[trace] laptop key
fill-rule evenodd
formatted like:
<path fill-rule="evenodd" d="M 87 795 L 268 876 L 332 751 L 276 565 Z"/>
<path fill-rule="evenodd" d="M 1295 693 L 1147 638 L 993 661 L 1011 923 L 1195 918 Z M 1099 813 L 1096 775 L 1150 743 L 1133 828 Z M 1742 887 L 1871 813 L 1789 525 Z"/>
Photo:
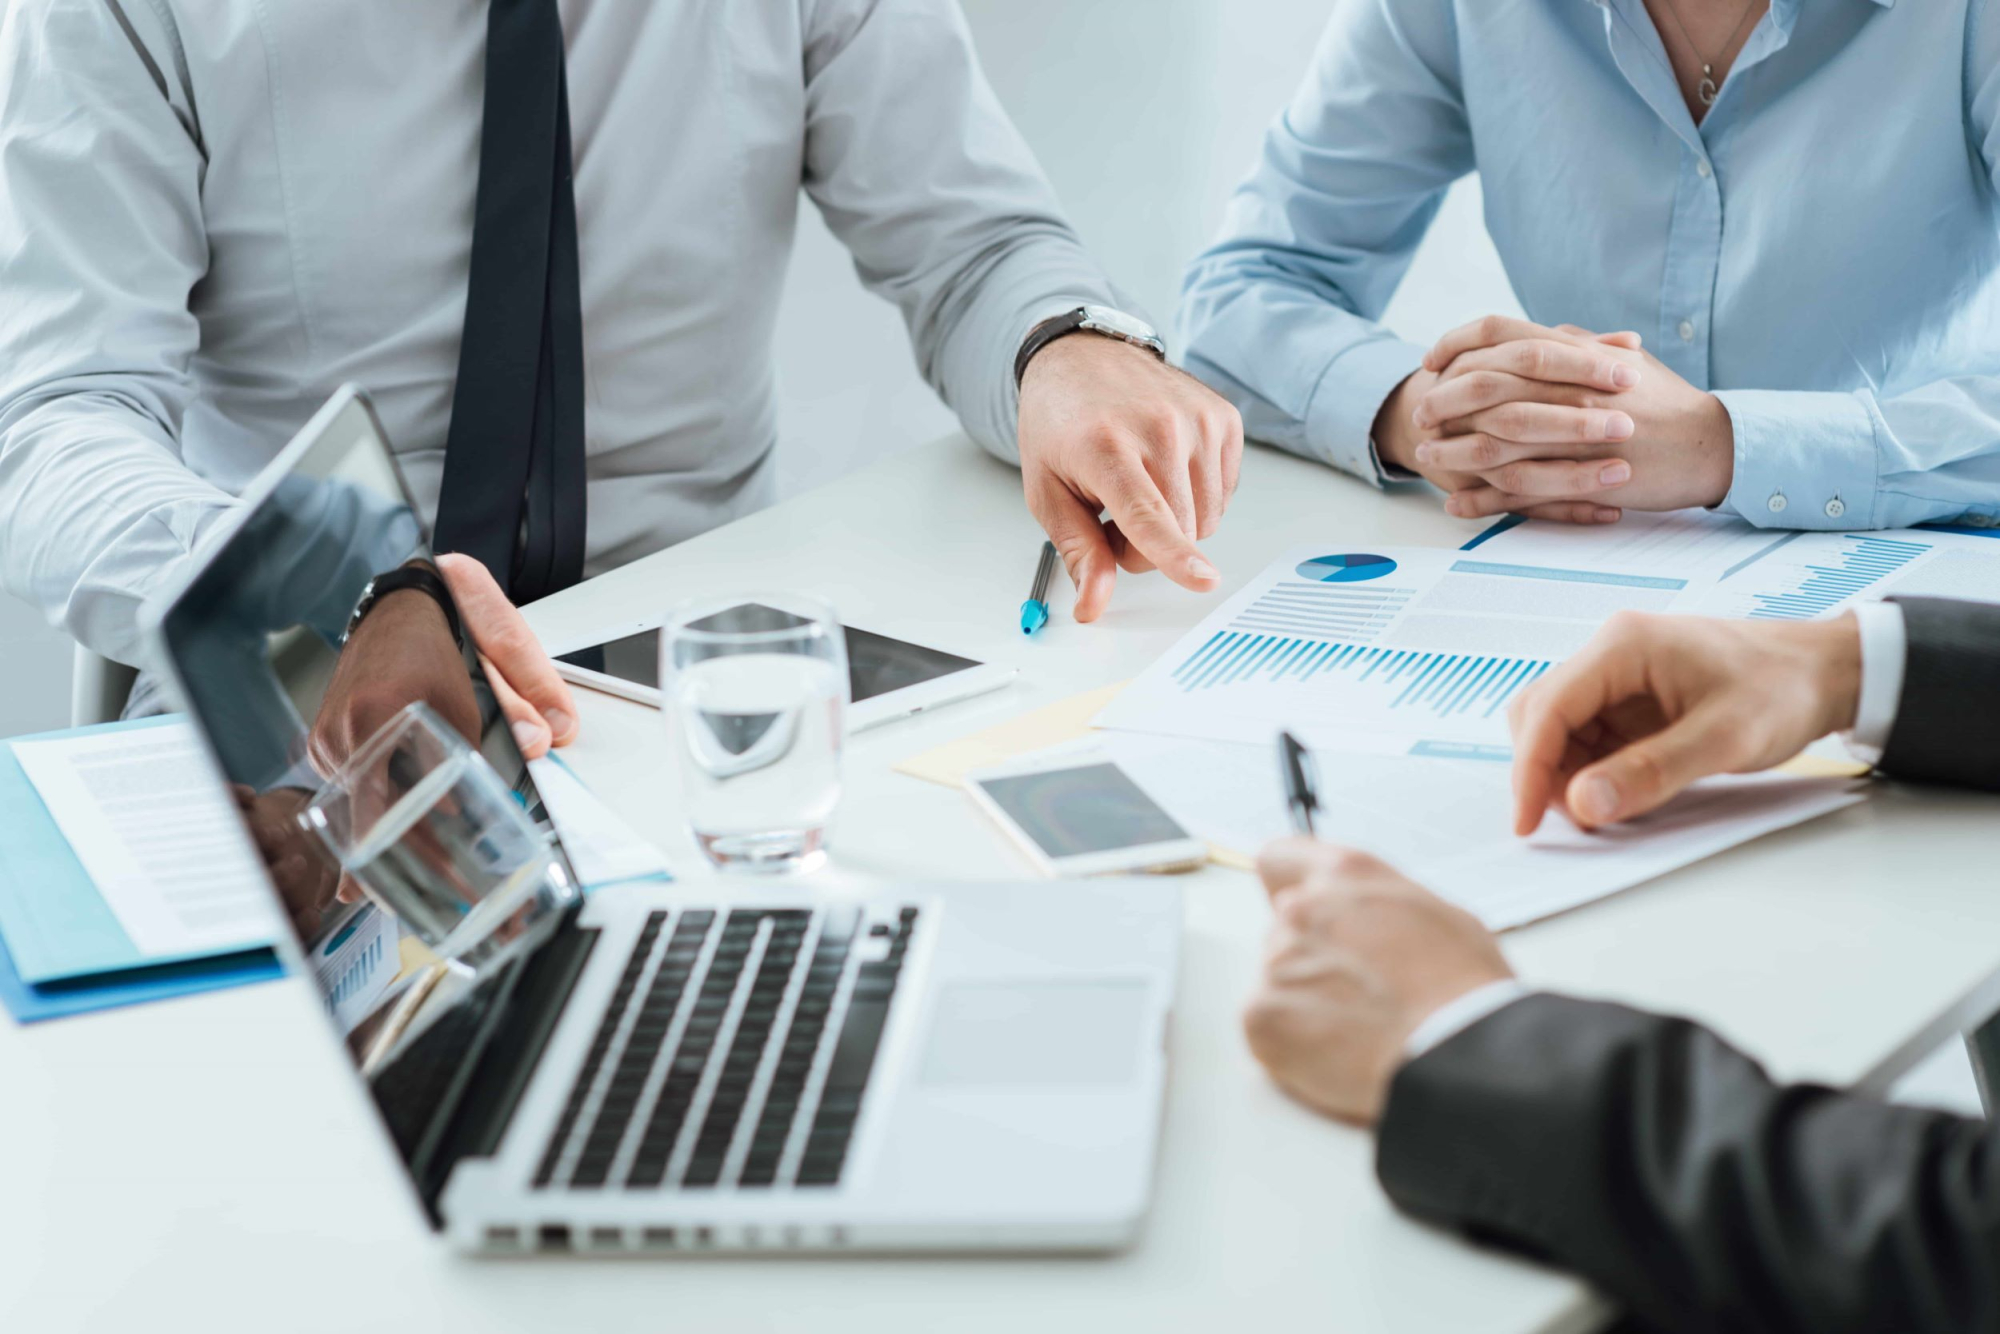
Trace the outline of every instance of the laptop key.
<path fill-rule="evenodd" d="M 569 1093 L 550 1136 L 532 1181 L 534 1188 L 545 1188 L 552 1182 L 563 1151 L 575 1131 L 586 1098 L 595 1083 L 646 962 L 667 918 L 666 912 L 654 912 L 649 915 L 630 955 Z"/>
<path fill-rule="evenodd" d="M 830 1186 L 838 1183 L 886 1023 L 900 971 L 900 961 L 864 964 L 858 971 L 796 1179 L 800 1186 Z M 895 940 L 906 940 L 913 932 L 919 910 L 907 906 L 901 910 Z"/>

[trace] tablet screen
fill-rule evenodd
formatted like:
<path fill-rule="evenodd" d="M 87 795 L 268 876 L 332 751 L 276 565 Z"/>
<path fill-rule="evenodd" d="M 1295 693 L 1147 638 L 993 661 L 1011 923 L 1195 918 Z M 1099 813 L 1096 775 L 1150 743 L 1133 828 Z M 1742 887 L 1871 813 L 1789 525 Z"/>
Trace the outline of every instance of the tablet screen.
<path fill-rule="evenodd" d="M 1105 762 L 1076 767 L 976 779 L 987 796 L 1049 857 L 1061 858 L 1187 839 L 1186 831 L 1113 763 Z"/>
<path fill-rule="evenodd" d="M 857 703 L 979 666 L 974 660 L 852 627 L 844 627 L 853 702 Z M 658 688 L 659 632 L 657 628 L 564 656 L 564 661 L 651 688 Z M 786 627 L 794 618 L 761 604 L 746 604 L 700 622 L 700 629 L 748 631 Z"/>

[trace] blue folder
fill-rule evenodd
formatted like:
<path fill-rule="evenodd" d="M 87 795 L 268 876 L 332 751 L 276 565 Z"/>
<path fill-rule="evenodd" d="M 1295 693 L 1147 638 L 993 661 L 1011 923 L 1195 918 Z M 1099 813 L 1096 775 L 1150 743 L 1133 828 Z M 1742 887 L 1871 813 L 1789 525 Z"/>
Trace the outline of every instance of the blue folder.
<path fill-rule="evenodd" d="M 0 1004 L 21 1024 L 192 994 L 282 977 L 283 967 L 268 948 L 38 985 L 22 982 L 4 945 L 0 940 Z"/>
<path fill-rule="evenodd" d="M 18 762 L 9 743 L 0 743 L 0 1003 L 23 1022 L 277 977 L 282 970 L 270 949 L 253 949 L 212 956 L 163 958 L 142 955 L 103 899 Z M 152 727 L 183 720 L 178 714 L 17 739 L 23 741 Z"/>

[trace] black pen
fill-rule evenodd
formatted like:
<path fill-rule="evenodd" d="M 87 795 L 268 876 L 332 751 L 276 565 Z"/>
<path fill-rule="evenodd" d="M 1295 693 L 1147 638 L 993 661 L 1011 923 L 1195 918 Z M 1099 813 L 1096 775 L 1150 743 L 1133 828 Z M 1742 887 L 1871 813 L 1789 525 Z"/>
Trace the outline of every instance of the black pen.
<path fill-rule="evenodd" d="M 1314 813 L 1319 807 L 1314 769 L 1310 753 L 1290 732 L 1281 732 L 1279 741 L 1280 763 L 1287 804 L 1295 832 L 1306 837 L 1315 836 Z"/>

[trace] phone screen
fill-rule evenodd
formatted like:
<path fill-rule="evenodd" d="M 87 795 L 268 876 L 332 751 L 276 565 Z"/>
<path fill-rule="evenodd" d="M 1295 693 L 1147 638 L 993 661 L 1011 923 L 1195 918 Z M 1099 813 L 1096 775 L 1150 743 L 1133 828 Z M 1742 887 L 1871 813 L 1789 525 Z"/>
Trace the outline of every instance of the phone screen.
<path fill-rule="evenodd" d="M 857 703 L 979 666 L 977 661 L 851 627 L 844 628 L 853 703 Z M 658 689 L 659 630 L 649 630 L 564 656 L 563 661 L 640 685 Z M 752 602 L 702 620 L 698 629 L 750 631 L 791 627 L 798 619 L 782 611 Z"/>
<path fill-rule="evenodd" d="M 1050 858 L 1062 858 L 1185 839 L 1190 835 L 1114 764 L 1106 762 L 1083 766 L 977 780 L 980 788 Z"/>

